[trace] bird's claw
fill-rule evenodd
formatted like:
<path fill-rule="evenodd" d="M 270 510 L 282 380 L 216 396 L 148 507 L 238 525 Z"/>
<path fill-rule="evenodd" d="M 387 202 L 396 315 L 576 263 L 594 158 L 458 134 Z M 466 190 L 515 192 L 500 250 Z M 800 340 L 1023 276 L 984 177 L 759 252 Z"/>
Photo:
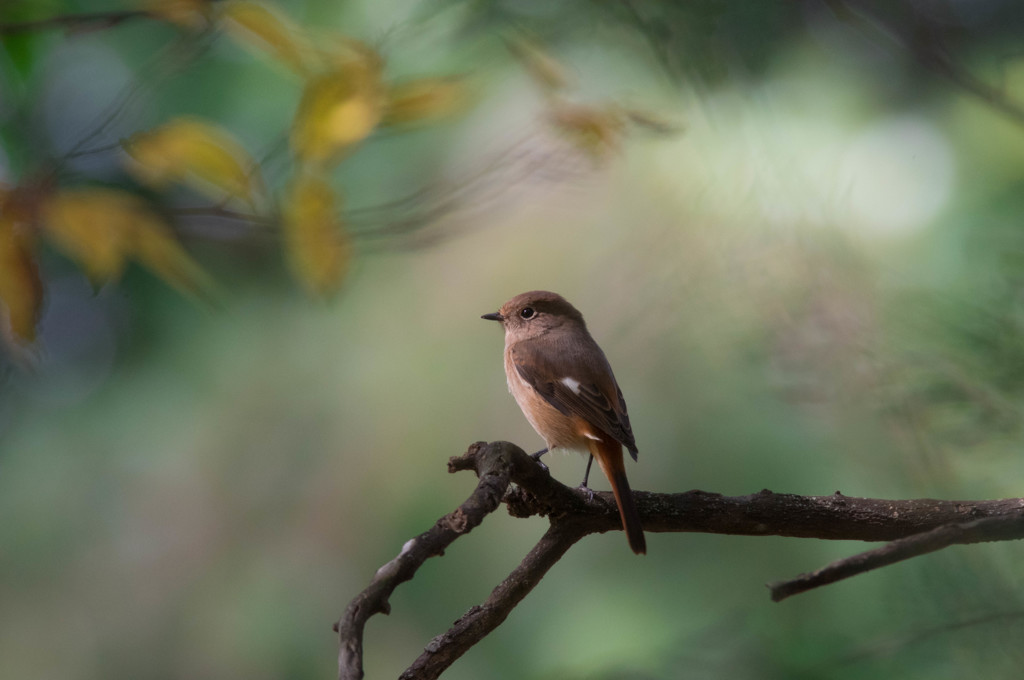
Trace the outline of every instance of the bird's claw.
<path fill-rule="evenodd" d="M 545 472 L 549 472 L 549 467 L 540 460 L 542 456 L 550 450 L 548 448 L 544 448 L 530 455 L 531 458 L 538 463 Z"/>
<path fill-rule="evenodd" d="M 588 503 L 593 501 L 594 497 L 594 492 L 590 487 L 585 484 L 581 484 L 578 489 L 585 497 Z"/>

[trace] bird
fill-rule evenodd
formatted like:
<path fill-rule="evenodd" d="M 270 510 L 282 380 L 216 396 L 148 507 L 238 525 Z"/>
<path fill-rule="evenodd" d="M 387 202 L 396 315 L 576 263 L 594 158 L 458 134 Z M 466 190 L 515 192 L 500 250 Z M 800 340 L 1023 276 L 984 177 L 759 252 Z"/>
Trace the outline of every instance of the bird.
<path fill-rule="evenodd" d="M 582 487 L 586 487 L 591 464 L 595 458 L 610 482 L 630 548 L 637 554 L 646 554 L 646 543 L 639 515 L 626 474 L 622 447 L 637 461 L 638 452 L 624 399 L 605 354 L 591 336 L 581 313 L 562 296 L 552 292 L 537 290 L 520 294 L 505 302 L 497 312 L 485 314 L 480 318 L 501 322 L 505 332 L 504 365 L 509 390 L 529 422 L 548 446 L 534 455 L 537 459 L 548 450 L 558 448 L 590 454 Z"/>

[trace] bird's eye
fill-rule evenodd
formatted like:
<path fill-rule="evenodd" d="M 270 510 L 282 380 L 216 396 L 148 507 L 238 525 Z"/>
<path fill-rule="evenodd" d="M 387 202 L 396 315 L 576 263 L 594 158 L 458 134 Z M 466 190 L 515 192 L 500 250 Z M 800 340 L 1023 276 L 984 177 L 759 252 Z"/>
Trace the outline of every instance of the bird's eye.
<path fill-rule="evenodd" d="M 524 307 L 520 312 L 520 316 L 524 319 L 529 319 L 535 315 L 535 310 L 530 307 Z"/>

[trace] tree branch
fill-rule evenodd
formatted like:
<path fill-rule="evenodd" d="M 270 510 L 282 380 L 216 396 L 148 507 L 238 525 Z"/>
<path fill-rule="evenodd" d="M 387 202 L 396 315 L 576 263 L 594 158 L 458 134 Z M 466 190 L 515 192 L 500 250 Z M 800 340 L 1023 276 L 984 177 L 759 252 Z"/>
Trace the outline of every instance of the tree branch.
<path fill-rule="evenodd" d="M 770 535 L 837 540 L 889 541 L 930 530 L 943 525 L 987 517 L 1017 515 L 1024 507 L 1024 499 L 969 501 L 952 501 L 928 499 L 893 500 L 851 497 L 836 493 L 829 496 L 801 496 L 763 491 L 748 496 L 730 497 L 699 491 L 676 494 L 638 493 L 637 504 L 647 531 L 683 531 L 760 536 Z"/>
<path fill-rule="evenodd" d="M 449 460 L 449 472 L 473 469 L 481 479 L 473 493 L 459 508 L 439 520 L 431 530 L 407 542 L 398 556 L 379 569 L 368 587 L 351 602 L 335 628 L 339 635 L 339 676 L 342 680 L 363 678 L 362 646 L 364 623 L 375 613 L 389 613 L 388 598 L 398 584 L 410 579 L 427 558 L 441 554 L 450 543 L 482 522 L 502 501 L 514 517 L 547 516 L 551 526 L 537 544 L 482 605 L 472 607 L 447 632 L 433 639 L 418 659 L 400 676 L 405 680 L 434 679 L 477 642 L 496 628 L 573 544 L 588 534 L 622 529 L 612 493 L 568 488 L 551 477 L 546 468 L 510 442 L 473 443 L 465 455 Z M 838 493 L 828 496 L 802 496 L 764 491 L 734 498 L 696 490 L 677 494 L 633 492 L 645 532 L 694 532 L 759 536 L 769 535 L 840 540 L 893 541 L 889 545 L 832 564 L 816 572 L 771 586 L 775 600 L 872 569 L 955 544 L 1024 538 L 1024 499 L 949 501 L 928 499 L 892 500 L 849 497 Z"/>
<path fill-rule="evenodd" d="M 896 21 L 886 21 L 870 9 L 870 4 L 859 0 L 826 0 L 826 4 L 834 11 L 837 18 L 870 34 L 883 36 L 892 45 L 911 56 L 923 68 L 947 79 L 953 84 L 1004 115 L 1018 125 L 1024 125 L 1024 102 L 1014 100 L 1006 90 L 988 84 L 954 60 L 941 35 L 943 26 L 922 15 L 910 4 L 912 20 L 903 25 Z"/>
<path fill-rule="evenodd" d="M 419 567 L 430 557 L 442 555 L 445 548 L 461 535 L 467 533 L 482 522 L 484 517 L 498 507 L 507 488 L 515 465 L 524 461 L 508 457 L 508 447 L 498 446 L 483 447 L 479 442 L 471 446 L 466 456 L 471 457 L 480 480 L 472 495 L 453 512 L 439 519 L 431 529 L 407 542 L 397 556 L 378 570 L 368 587 L 352 600 L 342 618 L 334 625 L 340 639 L 339 662 L 339 678 L 363 678 L 362 649 L 363 632 L 366 621 L 376 613 L 390 613 L 389 597 L 397 585 L 411 579 Z M 520 477 L 526 474 L 520 470 Z"/>
<path fill-rule="evenodd" d="M 130 20 L 151 17 L 150 12 L 143 10 L 125 10 L 121 11 L 100 12 L 59 15 L 37 20 L 15 23 L 0 23 L 0 35 L 7 35 L 59 28 L 64 28 L 70 30 L 97 30 L 113 27 Z"/>
<path fill-rule="evenodd" d="M 447 632 L 433 639 L 414 663 L 399 676 L 401 680 L 432 680 L 437 677 L 468 650 L 503 622 L 511 611 L 539 582 L 550 568 L 554 566 L 570 547 L 587 533 L 574 529 L 570 523 L 552 524 L 537 544 L 503 582 L 497 586 L 482 606 L 475 606 L 454 623 Z"/>
<path fill-rule="evenodd" d="M 836 561 L 816 571 L 798 576 L 794 579 L 769 584 L 772 600 L 778 602 L 791 596 L 872 570 L 914 557 L 936 551 L 951 545 L 1018 539 L 1024 538 L 1024 515 L 1019 512 L 1014 515 L 996 516 L 961 524 L 946 524 L 926 532 L 899 539 L 879 548 Z"/>

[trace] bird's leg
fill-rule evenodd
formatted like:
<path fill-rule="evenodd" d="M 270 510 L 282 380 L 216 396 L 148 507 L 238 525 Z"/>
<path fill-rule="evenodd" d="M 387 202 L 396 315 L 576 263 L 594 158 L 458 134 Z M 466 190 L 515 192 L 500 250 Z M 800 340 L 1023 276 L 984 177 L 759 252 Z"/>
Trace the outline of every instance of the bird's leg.
<path fill-rule="evenodd" d="M 590 454 L 586 468 L 584 477 L 582 483 L 580 484 L 580 488 L 588 488 L 588 480 L 592 465 L 594 461 L 594 456 Z"/>
<path fill-rule="evenodd" d="M 594 456 L 590 454 L 585 472 L 584 478 L 579 488 L 586 494 L 588 501 L 593 501 L 593 492 L 588 485 L 589 474 L 594 460 Z"/>

